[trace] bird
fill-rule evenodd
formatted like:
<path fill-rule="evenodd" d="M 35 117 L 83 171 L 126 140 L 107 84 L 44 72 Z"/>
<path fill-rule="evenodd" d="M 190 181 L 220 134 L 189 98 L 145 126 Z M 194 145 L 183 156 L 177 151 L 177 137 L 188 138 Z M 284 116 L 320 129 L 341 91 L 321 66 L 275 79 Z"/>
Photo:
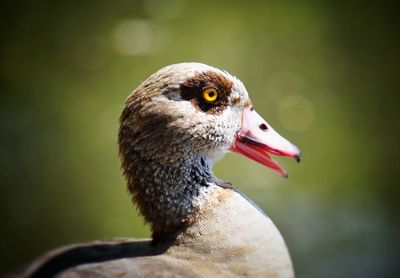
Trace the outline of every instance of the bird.
<path fill-rule="evenodd" d="M 154 73 L 127 97 L 120 119 L 118 140 L 122 169 L 132 201 L 151 228 L 151 239 L 116 238 L 109 240 L 67 246 L 48 252 L 29 265 L 20 276 L 25 277 L 248 277 L 294 277 L 293 265 L 284 239 L 270 218 L 235 186 L 216 177 L 213 172 L 213 164 L 229 152 L 241 154 L 271 169 L 286 178 L 287 172 L 270 155 L 288 156 L 300 162 L 300 152 L 298 148 L 276 132 L 256 111 L 245 87 L 239 79 L 226 71 L 205 64 L 194 62 L 185 62 L 165 66 Z"/>

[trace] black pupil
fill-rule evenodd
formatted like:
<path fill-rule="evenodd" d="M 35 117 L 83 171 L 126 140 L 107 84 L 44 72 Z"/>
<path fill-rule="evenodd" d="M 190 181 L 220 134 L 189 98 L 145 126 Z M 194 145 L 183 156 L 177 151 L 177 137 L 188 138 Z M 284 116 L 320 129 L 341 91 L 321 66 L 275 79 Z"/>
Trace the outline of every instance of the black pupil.
<path fill-rule="evenodd" d="M 212 90 L 210 93 L 209 91 L 209 97 L 214 97 L 214 93 L 215 94 Z"/>

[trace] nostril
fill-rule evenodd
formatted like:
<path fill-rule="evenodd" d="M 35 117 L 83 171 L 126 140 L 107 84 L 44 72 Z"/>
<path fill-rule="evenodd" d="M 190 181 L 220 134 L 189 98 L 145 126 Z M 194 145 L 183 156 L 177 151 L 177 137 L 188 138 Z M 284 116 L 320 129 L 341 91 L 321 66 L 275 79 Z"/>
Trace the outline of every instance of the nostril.
<path fill-rule="evenodd" d="M 258 127 L 263 131 L 267 131 L 268 129 L 267 125 L 263 123 L 264 124 L 262 124 Z"/>

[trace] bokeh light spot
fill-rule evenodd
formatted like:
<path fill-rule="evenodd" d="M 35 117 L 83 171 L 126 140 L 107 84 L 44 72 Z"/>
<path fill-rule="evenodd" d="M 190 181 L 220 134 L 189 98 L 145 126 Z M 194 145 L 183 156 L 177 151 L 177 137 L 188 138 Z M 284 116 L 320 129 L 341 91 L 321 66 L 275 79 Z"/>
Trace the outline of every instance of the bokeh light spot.
<path fill-rule="evenodd" d="M 169 33 L 164 27 L 163 29 L 152 21 L 131 19 L 132 20 L 125 20 L 119 23 L 113 32 L 113 40 L 115 49 L 120 55 L 135 56 L 144 56 L 158 53 L 164 50 L 168 44 Z"/>
<path fill-rule="evenodd" d="M 283 99 L 279 107 L 279 117 L 281 122 L 283 126 L 289 130 L 294 131 L 301 132 L 307 130 L 311 126 L 314 121 L 314 108 L 312 103 L 307 99 L 303 96 L 299 95 L 289 96 Z"/>

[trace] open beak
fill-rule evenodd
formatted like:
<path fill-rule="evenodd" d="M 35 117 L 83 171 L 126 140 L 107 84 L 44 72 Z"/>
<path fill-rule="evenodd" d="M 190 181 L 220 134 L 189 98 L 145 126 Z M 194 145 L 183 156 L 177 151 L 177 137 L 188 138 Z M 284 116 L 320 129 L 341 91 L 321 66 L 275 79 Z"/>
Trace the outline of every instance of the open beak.
<path fill-rule="evenodd" d="M 239 153 L 268 167 L 272 169 L 284 177 L 288 176 L 286 171 L 268 155 L 268 153 L 283 156 L 294 157 L 298 163 L 300 160 L 300 150 L 294 145 L 280 135 L 256 112 L 252 106 L 248 106 L 244 108 L 242 119 L 241 130 L 237 133 L 235 141 L 230 147 L 231 151 Z"/>

